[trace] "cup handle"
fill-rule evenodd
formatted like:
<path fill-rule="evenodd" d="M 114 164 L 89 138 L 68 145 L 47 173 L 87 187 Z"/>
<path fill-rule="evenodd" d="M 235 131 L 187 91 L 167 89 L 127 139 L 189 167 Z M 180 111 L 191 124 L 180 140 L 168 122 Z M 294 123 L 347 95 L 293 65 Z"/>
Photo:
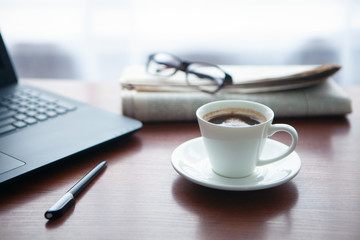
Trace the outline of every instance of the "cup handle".
<path fill-rule="evenodd" d="M 288 149 L 280 155 L 276 157 L 268 159 L 263 159 L 265 160 L 260 159 L 257 164 L 257 166 L 261 166 L 280 160 L 284 158 L 294 151 L 295 148 L 298 140 L 298 135 L 296 130 L 292 126 L 285 124 L 272 124 L 268 129 L 268 135 L 269 137 L 276 133 L 277 132 L 282 131 L 286 132 L 290 134 L 292 138 L 292 142 Z"/>

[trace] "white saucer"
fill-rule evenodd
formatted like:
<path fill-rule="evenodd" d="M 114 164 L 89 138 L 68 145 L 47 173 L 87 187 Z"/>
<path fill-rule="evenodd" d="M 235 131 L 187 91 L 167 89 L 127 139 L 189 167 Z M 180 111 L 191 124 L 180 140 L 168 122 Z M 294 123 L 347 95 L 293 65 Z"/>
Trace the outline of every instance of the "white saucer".
<path fill-rule="evenodd" d="M 171 161 L 174 168 L 180 175 L 193 182 L 204 186 L 217 189 L 237 191 L 244 191 L 265 189 L 277 186 L 289 181 L 297 175 L 301 167 L 301 159 L 295 151 L 285 158 L 279 161 L 260 167 L 256 167 L 254 173 L 247 177 L 241 178 L 229 178 L 218 175 L 212 169 L 209 162 L 201 136 L 199 137 L 185 142 L 178 146 L 173 152 Z M 284 151 L 288 146 L 271 139 L 267 139 L 264 149 L 263 159 L 273 156 Z"/>

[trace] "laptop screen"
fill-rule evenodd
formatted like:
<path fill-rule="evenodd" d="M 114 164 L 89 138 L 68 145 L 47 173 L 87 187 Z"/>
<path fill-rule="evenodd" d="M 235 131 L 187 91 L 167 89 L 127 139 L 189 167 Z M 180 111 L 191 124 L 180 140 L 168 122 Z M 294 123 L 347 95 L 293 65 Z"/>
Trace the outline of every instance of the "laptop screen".
<path fill-rule="evenodd" d="M 17 81 L 16 75 L 12 66 L 11 61 L 5 47 L 5 45 L 0 32 L 0 87 L 1 87 L 16 83 Z"/>

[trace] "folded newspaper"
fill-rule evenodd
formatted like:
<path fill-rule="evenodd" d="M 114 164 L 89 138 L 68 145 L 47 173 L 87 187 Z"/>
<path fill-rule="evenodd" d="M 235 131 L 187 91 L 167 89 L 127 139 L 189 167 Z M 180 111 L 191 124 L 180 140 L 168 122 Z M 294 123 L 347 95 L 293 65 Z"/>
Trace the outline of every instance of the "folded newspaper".
<path fill-rule="evenodd" d="M 123 114 L 145 122 L 164 121 L 189 121 L 196 120 L 195 112 L 197 108 L 206 103 L 213 101 L 227 99 L 238 99 L 255 101 L 265 104 L 274 110 L 276 117 L 299 117 L 344 115 L 352 112 L 350 97 L 343 90 L 330 76 L 341 68 L 337 65 L 312 66 L 304 65 L 294 66 L 220 66 L 233 77 L 234 86 L 223 89 L 215 94 L 203 93 L 187 85 L 184 73 L 180 72 L 169 78 L 153 76 L 146 73 L 144 66 L 131 66 L 126 68 L 120 80 L 122 89 L 122 106 Z"/>

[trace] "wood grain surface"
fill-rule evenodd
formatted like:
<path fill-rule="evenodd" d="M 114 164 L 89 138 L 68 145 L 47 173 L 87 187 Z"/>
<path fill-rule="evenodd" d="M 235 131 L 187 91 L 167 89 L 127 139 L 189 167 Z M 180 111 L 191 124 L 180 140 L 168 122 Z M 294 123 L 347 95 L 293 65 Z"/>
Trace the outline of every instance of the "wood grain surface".
<path fill-rule="evenodd" d="M 196 122 L 144 124 L 143 129 L 127 139 L 110 143 L 23 177 L 0 187 L 0 239 L 327 239 L 360 239 L 360 159 L 359 155 L 360 129 L 360 86 L 344 87 L 353 99 L 353 113 L 346 117 L 331 118 L 281 119 L 275 121 L 290 124 L 296 128 L 299 134 L 299 140 L 296 150 L 302 161 L 301 171 L 292 181 L 271 189 L 247 192 L 234 192 L 209 189 L 190 182 L 177 174 L 171 166 L 170 159 L 173 150 L 184 141 L 201 136 Z M 117 83 L 88 83 L 72 81 L 32 81 L 27 82 L 78 99 L 114 112 L 120 113 L 120 91 Z M 44 212 L 54 203 L 79 179 L 102 160 L 108 160 L 108 167 L 77 197 L 75 206 L 60 219 L 48 222 L 44 217 Z M 273 138 L 286 143 L 290 141 L 287 135 L 277 134 Z"/>

